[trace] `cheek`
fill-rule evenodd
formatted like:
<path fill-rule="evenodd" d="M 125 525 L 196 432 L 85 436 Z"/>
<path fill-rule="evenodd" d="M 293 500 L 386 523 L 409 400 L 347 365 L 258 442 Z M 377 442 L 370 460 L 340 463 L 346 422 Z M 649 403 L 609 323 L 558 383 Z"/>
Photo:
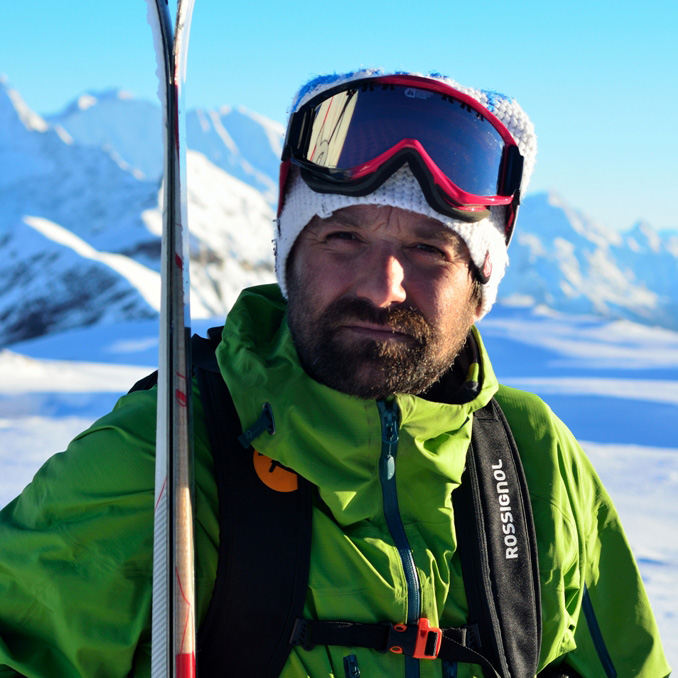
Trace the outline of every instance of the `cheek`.
<path fill-rule="evenodd" d="M 295 289 L 302 297 L 304 306 L 308 315 L 318 315 L 333 301 L 341 294 L 341 274 L 322 260 L 310 258 L 294 262 L 294 276 L 296 280 Z"/>
<path fill-rule="evenodd" d="M 447 328 L 455 326 L 459 321 L 469 313 L 469 307 L 474 306 L 471 312 L 472 322 L 476 320 L 475 303 L 471 299 L 472 285 L 470 275 L 464 270 L 440 279 L 429 280 L 427 285 L 419 286 L 417 293 L 417 298 L 414 302 L 431 323 L 441 328 Z"/>

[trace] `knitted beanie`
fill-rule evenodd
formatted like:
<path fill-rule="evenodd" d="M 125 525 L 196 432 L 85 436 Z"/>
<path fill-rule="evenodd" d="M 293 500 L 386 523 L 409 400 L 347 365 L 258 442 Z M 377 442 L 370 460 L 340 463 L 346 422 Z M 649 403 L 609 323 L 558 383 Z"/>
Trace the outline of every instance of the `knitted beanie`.
<path fill-rule="evenodd" d="M 491 207 L 487 218 L 474 222 L 468 222 L 452 218 L 437 212 L 427 201 L 418 182 L 406 164 L 373 192 L 366 196 L 349 196 L 319 193 L 308 187 L 297 171 L 290 172 L 287 182 L 282 210 L 278 219 L 275 240 L 276 274 L 283 295 L 287 296 L 285 275 L 288 256 L 299 234 L 315 215 L 325 219 L 341 208 L 358 204 L 393 206 L 436 219 L 459 235 L 467 245 L 473 262 L 479 270 L 489 274 L 489 280 L 482 285 L 481 317 L 488 312 L 496 300 L 499 283 L 504 275 L 508 260 L 505 232 L 505 206 Z M 498 93 L 464 87 L 444 76 L 433 74 L 425 77 L 444 82 L 480 102 L 504 124 L 515 140 L 524 159 L 524 164 L 521 191 L 525 190 L 536 160 L 536 138 L 531 122 L 516 101 Z M 306 84 L 296 96 L 291 108 L 291 114 L 311 98 L 325 90 L 348 81 L 384 75 L 381 70 L 369 69 L 346 74 L 319 77 Z"/>

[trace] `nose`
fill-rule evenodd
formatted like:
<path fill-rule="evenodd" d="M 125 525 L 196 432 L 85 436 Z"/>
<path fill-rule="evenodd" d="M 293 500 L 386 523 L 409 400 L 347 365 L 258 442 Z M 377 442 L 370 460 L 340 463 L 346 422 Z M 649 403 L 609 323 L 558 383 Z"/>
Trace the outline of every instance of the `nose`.
<path fill-rule="evenodd" d="M 405 282 L 405 270 L 403 264 L 393 252 L 389 251 L 374 252 L 373 256 L 362 259 L 354 291 L 357 296 L 369 300 L 375 307 L 386 308 L 393 304 L 403 303 L 406 299 Z"/>

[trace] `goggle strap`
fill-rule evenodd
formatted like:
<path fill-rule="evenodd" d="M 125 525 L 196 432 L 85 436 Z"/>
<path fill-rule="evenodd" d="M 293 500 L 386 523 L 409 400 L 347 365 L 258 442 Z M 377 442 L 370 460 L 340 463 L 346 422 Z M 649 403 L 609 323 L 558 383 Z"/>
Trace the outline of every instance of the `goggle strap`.
<path fill-rule="evenodd" d="M 502 195 L 511 195 L 518 191 L 521 184 L 523 171 L 524 159 L 517 146 L 512 145 L 505 147 L 505 158 L 503 175 L 501 179 L 499 188 Z"/>

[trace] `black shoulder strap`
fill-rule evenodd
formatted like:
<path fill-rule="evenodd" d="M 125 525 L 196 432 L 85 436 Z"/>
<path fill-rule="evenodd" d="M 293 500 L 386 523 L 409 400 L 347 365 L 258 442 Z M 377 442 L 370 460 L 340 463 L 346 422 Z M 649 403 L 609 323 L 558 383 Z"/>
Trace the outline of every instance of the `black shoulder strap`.
<path fill-rule="evenodd" d="M 131 393 L 135 391 L 148 390 L 152 388 L 157 385 L 158 381 L 158 371 L 156 370 L 137 381 L 129 390 L 128 393 Z"/>
<path fill-rule="evenodd" d="M 536 674 L 541 646 L 541 609 L 536 537 L 528 490 L 519 454 L 509 426 L 497 401 L 493 399 L 488 405 L 475 413 L 471 444 L 461 485 L 453 494 L 454 513 L 463 575 L 469 608 L 470 622 L 478 625 L 481 646 L 477 650 L 488 658 L 502 676 L 517 678 L 531 677 Z"/>
<path fill-rule="evenodd" d="M 242 431 L 234 405 L 218 367 L 214 353 L 221 330 L 210 330 L 210 339 L 192 338 L 193 358 L 209 433 L 219 495 L 220 542 L 215 588 L 209 608 L 199 633 L 197 662 L 199 675 L 211 678 L 221 676 L 260 676 L 264 678 L 278 678 L 290 651 L 289 642 L 295 619 L 303 614 L 309 570 L 312 501 L 310 484 L 299 476 L 296 491 L 274 491 L 260 480 L 255 470 L 253 458 L 256 453 L 252 448 L 244 449 L 237 439 Z"/>

